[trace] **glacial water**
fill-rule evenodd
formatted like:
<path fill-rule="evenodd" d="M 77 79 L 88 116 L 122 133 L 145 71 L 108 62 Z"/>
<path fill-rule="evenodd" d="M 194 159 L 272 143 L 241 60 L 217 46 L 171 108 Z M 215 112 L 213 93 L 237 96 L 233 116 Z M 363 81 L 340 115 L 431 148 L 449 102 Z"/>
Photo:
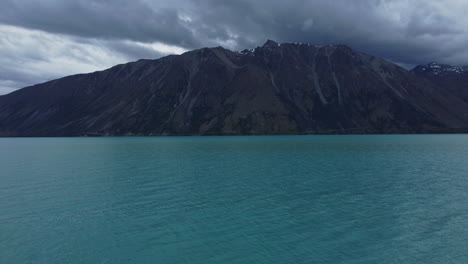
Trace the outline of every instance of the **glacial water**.
<path fill-rule="evenodd" d="M 468 263 L 468 135 L 378 135 L 374 136 L 298 136 L 95 138 L 0 138 L 0 264 L 30 263 L 204 263 Z"/>

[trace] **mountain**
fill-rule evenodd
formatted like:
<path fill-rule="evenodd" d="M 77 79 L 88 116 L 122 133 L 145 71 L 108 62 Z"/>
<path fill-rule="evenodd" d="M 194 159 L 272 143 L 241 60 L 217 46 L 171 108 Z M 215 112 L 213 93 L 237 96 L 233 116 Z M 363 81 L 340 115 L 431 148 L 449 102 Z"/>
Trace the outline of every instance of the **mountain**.
<path fill-rule="evenodd" d="M 379 58 L 362 53 L 343 45 L 316 46 L 302 43 L 277 43 L 270 40 L 261 47 L 236 53 L 221 47 L 199 49 L 179 55 L 173 55 L 154 60 L 144 60 L 116 66 L 104 71 L 71 76 L 24 88 L 7 95 L 0 96 L 0 135 L 5 136 L 156 135 L 211 135 L 300 134 L 374 133 L 423 133 L 468 131 L 468 103 L 452 92 L 439 86 L 433 81 Z"/>
<path fill-rule="evenodd" d="M 468 66 L 455 66 L 444 64 L 433 63 L 425 65 L 416 66 L 411 72 L 417 75 L 425 78 L 433 82 L 437 85 L 446 89 L 455 94 L 459 96 L 466 102 L 468 102 Z"/>

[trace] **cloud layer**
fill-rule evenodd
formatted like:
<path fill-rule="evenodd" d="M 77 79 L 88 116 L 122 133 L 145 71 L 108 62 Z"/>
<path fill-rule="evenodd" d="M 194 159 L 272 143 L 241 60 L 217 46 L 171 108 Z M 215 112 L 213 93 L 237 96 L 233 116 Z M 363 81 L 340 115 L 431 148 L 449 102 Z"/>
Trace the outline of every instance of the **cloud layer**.
<path fill-rule="evenodd" d="M 362 0 L 358 1 L 340 0 L 291 0 L 287 1 L 279 0 L 156 0 L 59 0 L 25 1 L 3 0 L 0 4 L 0 95 L 19 88 L 70 74 L 100 70 L 121 63 L 142 58 L 155 58 L 205 46 L 223 46 L 233 49 L 251 48 L 262 44 L 267 39 L 274 39 L 280 42 L 307 42 L 319 44 L 346 44 L 356 49 L 379 56 L 400 64 L 409 66 L 433 61 L 468 66 L 468 16 L 468 2 L 463 0 L 430 1 L 426 0 Z"/>

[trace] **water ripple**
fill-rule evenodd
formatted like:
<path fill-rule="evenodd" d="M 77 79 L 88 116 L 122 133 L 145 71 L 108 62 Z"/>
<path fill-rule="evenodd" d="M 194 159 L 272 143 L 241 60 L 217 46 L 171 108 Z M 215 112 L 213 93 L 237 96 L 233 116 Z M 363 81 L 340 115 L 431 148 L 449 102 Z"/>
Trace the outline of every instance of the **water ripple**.
<path fill-rule="evenodd" d="M 468 225 L 468 135 L 440 135 L 398 136 L 328 136 L 105 138 L 0 139 L 0 263 L 395 263 L 468 263 Z"/>

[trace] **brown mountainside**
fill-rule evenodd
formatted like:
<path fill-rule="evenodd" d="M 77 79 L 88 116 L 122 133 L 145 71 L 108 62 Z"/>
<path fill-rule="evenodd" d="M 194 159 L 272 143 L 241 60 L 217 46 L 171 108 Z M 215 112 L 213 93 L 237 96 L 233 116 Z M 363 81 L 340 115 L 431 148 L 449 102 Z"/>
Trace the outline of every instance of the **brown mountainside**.
<path fill-rule="evenodd" d="M 468 131 L 468 103 L 451 90 L 445 89 L 436 83 L 379 58 L 355 51 L 346 46 L 315 46 L 308 44 L 289 43 L 281 44 L 269 40 L 264 46 L 248 51 L 234 52 L 221 47 L 200 49 L 155 60 L 143 60 L 114 67 L 104 71 L 71 76 L 25 88 L 0 97 L 0 136 L 66 136 L 95 135 L 221 135 L 278 134 L 351 133 L 412 133 Z"/>

